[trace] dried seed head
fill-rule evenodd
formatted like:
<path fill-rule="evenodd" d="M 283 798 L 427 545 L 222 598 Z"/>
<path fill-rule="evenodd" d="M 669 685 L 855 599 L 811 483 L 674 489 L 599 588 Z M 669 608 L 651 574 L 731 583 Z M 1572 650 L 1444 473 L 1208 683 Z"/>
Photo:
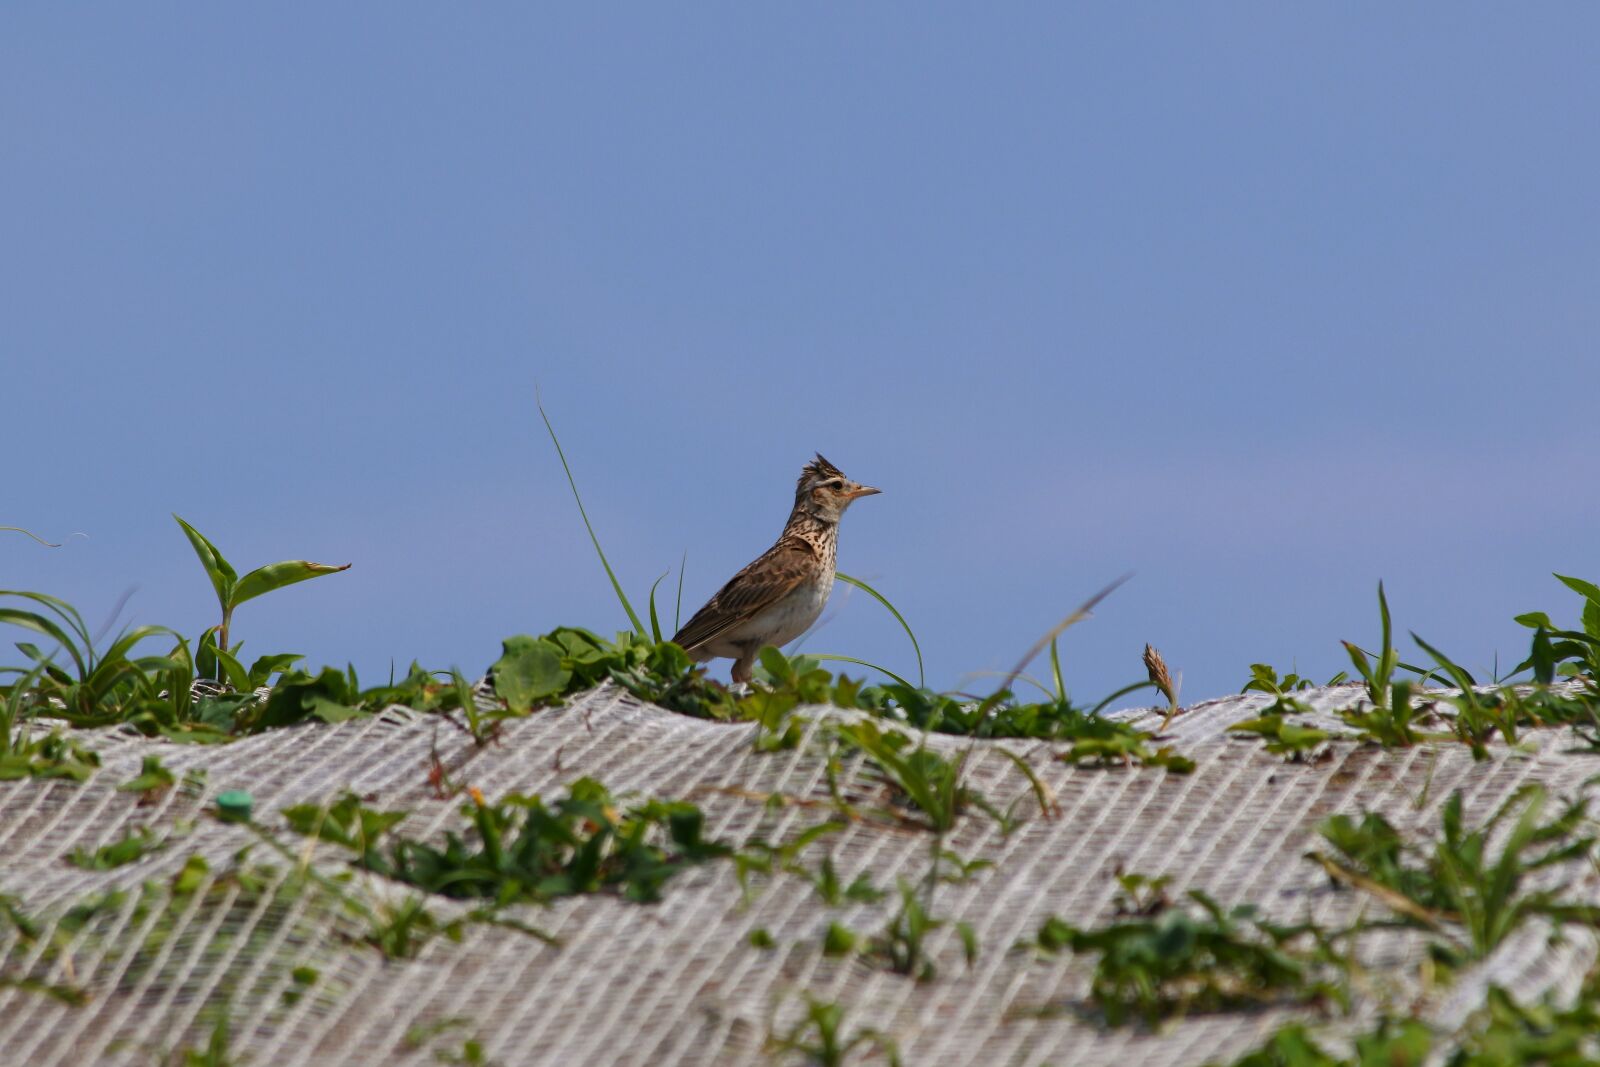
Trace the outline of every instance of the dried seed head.
<path fill-rule="evenodd" d="M 1149 679 L 1171 704 L 1176 704 L 1176 694 L 1166 665 L 1159 651 L 1147 643 L 1143 655 L 1143 661 L 1147 669 Z"/>

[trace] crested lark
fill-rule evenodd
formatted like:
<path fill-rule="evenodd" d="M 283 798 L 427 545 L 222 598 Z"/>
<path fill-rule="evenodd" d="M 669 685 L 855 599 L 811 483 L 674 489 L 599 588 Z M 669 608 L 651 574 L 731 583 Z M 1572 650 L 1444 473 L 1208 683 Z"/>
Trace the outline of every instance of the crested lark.
<path fill-rule="evenodd" d="M 839 517 L 856 498 L 879 493 L 878 489 L 855 483 L 820 455 L 802 469 L 796 491 L 794 507 L 776 544 L 740 571 L 687 622 L 672 639 L 700 663 L 716 657 L 733 657 L 732 680 L 749 683 L 756 651 L 767 645 L 780 646 L 799 636 L 819 617 L 834 583 Z"/>

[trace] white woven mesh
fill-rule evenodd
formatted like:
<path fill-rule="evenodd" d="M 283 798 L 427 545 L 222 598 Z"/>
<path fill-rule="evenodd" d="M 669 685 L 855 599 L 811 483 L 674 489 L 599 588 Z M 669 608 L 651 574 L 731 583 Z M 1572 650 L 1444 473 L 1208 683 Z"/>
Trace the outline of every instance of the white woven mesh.
<path fill-rule="evenodd" d="M 1053 758 L 1064 747 L 1025 741 L 977 742 L 969 766 L 972 782 L 1002 809 L 1030 787 L 997 745 L 1023 756 L 1059 801 L 1057 819 L 1032 818 L 1008 837 L 984 815 L 966 814 L 944 844 L 966 859 L 987 858 L 996 866 L 937 890 L 934 913 L 973 924 L 982 950 L 970 971 L 950 926 L 931 938 L 940 976 L 926 984 L 819 950 L 828 923 L 881 929 L 897 900 L 830 908 L 798 877 L 778 874 L 746 903 L 730 863 L 697 866 L 667 884 L 662 903 L 644 906 L 597 894 L 508 912 L 559 938 L 559 948 L 503 927 L 469 924 L 459 943 L 436 937 L 413 959 L 387 960 L 360 940 L 365 925 L 330 893 L 218 884 L 172 902 L 169 882 L 192 852 L 205 855 L 214 881 L 254 835 L 204 814 L 218 791 L 248 789 L 264 825 L 280 826 L 279 809 L 355 790 L 377 808 L 411 810 L 405 833 L 431 835 L 459 822 L 460 800 L 437 800 L 426 776 L 435 748 L 451 776 L 494 797 L 510 792 L 556 794 L 579 776 L 597 777 L 615 794 L 692 800 L 706 809 L 708 837 L 780 842 L 831 814 L 824 762 L 815 744 L 773 754 L 752 751 L 752 726 L 699 721 L 645 705 L 606 687 L 567 706 L 506 723 L 499 744 L 482 747 L 441 721 L 394 708 L 378 718 L 281 730 L 220 747 L 171 745 L 110 731 L 82 732 L 104 765 L 88 782 L 0 782 L 0 888 L 43 922 L 36 938 L 0 921 L 0 981 L 72 985 L 90 996 L 75 1006 L 35 989 L 0 983 L 0 1050 L 15 1064 L 149 1063 L 156 1051 L 204 1044 L 216 1006 L 226 1001 L 234 1055 L 252 1064 L 422 1064 L 469 1036 L 501 1064 L 645 1065 L 767 1062 L 764 1040 L 801 1016 L 805 994 L 847 1007 L 846 1032 L 869 1025 L 893 1036 L 907 1064 L 1198 1064 L 1243 1053 L 1289 1017 L 1282 1010 L 1189 1017 L 1154 1034 L 1136 1027 L 1110 1031 L 1078 1012 L 1093 962 L 1067 953 L 1047 961 L 1011 948 L 1053 913 L 1088 926 L 1111 918 L 1117 870 L 1173 875 L 1174 889 L 1202 888 L 1225 905 L 1253 902 L 1275 919 L 1347 922 L 1372 901 L 1355 892 L 1338 892 L 1303 854 L 1318 843 L 1314 826 L 1333 812 L 1381 811 L 1400 828 L 1432 832 L 1449 793 L 1462 790 L 1469 820 L 1483 819 L 1527 781 L 1571 794 L 1600 764 L 1564 753 L 1565 731 L 1544 732 L 1539 749 L 1477 763 L 1459 743 L 1389 751 L 1344 743 L 1319 762 L 1290 764 L 1224 729 L 1267 702 L 1253 695 L 1191 708 L 1172 724 L 1178 748 L 1198 763 L 1189 776 L 1157 769 L 1073 767 Z M 1597 952 L 1593 937 L 1574 932 L 1552 947 L 1543 929 L 1526 929 L 1422 1010 L 1459 1023 L 1491 980 L 1526 996 L 1572 989 Z M 926 873 L 931 834 L 862 820 L 820 840 L 805 855 L 811 865 L 829 853 L 846 882 L 865 870 L 881 888 Z M 86 872 L 64 861 L 73 849 L 112 842 L 142 823 L 164 833 L 188 818 L 194 829 L 162 850 L 111 872 Z M 175 773 L 205 769 L 204 787 L 174 790 L 151 805 L 116 789 L 153 752 Z M 1362 950 L 1378 985 L 1413 972 L 1423 952 L 1415 936 L 1378 933 Z M 69 907 L 113 888 L 126 896 L 73 933 L 57 924 Z M 281 835 L 329 875 L 348 870 L 338 851 Z M 870 805 L 883 787 L 847 762 L 843 790 Z M 364 874 L 346 890 L 368 900 L 395 893 Z M 1310 694 L 1324 711 L 1353 701 L 1353 690 Z M 747 939 L 755 928 L 770 930 L 776 947 L 757 950 Z M 251 855 L 285 874 L 291 866 L 258 845 Z M 971 742 L 934 735 L 929 744 L 954 754 Z M 406 1042 L 408 1030 L 446 1023 L 435 1038 Z M 758 799 L 771 793 L 820 803 L 773 806 Z M 1574 895 L 1600 901 L 1592 874 Z M 439 898 L 429 906 L 446 918 L 462 909 Z M 305 966 L 320 974 L 308 989 L 293 976 Z"/>

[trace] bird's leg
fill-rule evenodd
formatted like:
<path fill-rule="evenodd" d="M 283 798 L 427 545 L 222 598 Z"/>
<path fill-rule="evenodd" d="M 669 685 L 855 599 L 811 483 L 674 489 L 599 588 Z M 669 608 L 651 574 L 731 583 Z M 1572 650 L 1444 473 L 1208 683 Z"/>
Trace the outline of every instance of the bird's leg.
<path fill-rule="evenodd" d="M 731 671 L 731 678 L 733 682 L 748 685 L 752 679 L 752 669 L 756 651 L 753 646 L 743 651 L 733 664 Z"/>

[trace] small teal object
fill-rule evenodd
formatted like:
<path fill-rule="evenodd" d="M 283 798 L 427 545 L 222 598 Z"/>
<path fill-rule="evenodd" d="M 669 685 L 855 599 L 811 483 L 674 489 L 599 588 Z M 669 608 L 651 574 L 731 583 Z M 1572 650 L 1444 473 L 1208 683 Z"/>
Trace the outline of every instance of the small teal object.
<path fill-rule="evenodd" d="M 216 800 L 219 816 L 223 821 L 234 822 L 247 822 L 251 819 L 253 799 L 250 793 L 239 790 L 232 790 L 221 793 Z"/>

